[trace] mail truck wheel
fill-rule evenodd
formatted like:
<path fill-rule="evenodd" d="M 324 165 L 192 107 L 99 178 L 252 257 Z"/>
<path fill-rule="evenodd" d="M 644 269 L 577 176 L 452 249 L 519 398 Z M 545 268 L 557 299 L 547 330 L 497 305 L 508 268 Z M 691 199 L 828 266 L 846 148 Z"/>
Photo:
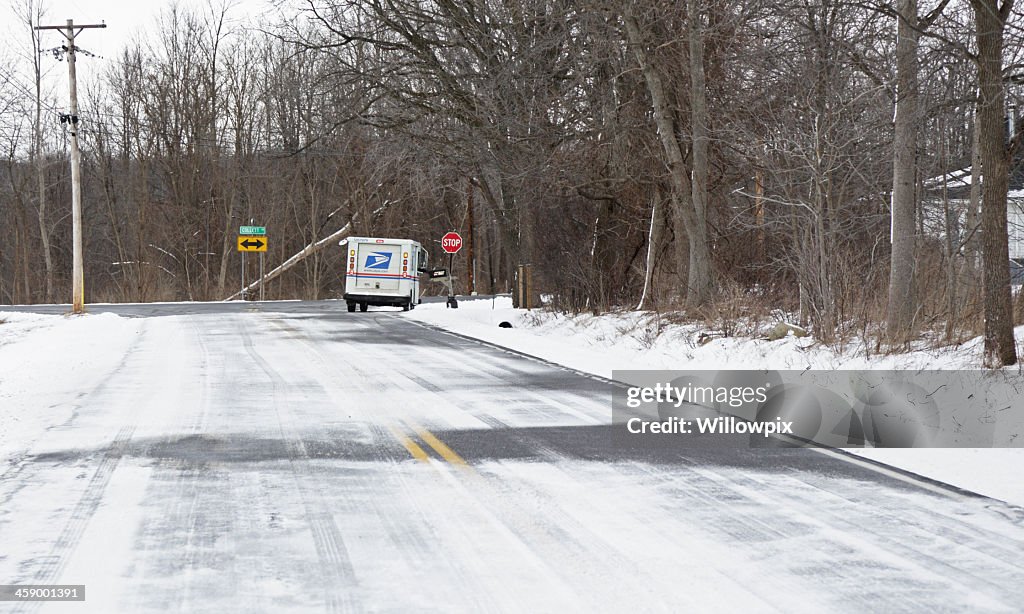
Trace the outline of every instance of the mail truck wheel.
<path fill-rule="evenodd" d="M 364 302 L 363 302 L 359 304 L 359 308 L 361 312 L 366 312 L 368 309 L 368 304 Z"/>
<path fill-rule="evenodd" d="M 356 304 L 355 303 L 350 301 L 351 302 L 347 302 L 347 311 L 350 312 L 355 312 L 356 308 Z"/>

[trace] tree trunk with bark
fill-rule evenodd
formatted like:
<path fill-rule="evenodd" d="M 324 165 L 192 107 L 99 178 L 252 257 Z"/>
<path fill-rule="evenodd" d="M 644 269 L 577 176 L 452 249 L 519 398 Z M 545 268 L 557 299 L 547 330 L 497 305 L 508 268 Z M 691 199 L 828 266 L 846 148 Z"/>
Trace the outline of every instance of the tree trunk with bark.
<path fill-rule="evenodd" d="M 699 0 L 687 0 L 687 13 L 689 53 L 691 130 L 693 142 L 692 151 L 692 174 L 691 191 L 697 226 L 701 232 L 702 251 L 690 249 L 690 269 L 699 271 L 699 279 L 691 279 L 691 288 L 696 295 L 691 303 L 704 304 L 714 297 L 710 266 L 710 255 L 707 251 L 706 223 L 708 206 L 709 146 L 709 117 L 705 81 L 703 27 Z M 703 259 L 699 263 L 696 258 Z"/>
<path fill-rule="evenodd" d="M 981 221 L 981 241 L 983 268 L 983 288 L 985 321 L 984 332 L 984 362 L 989 368 L 1015 364 L 1017 359 L 1013 327 L 1013 317 L 1010 282 L 1007 224 L 1007 198 L 1009 179 L 1009 160 L 1004 119 L 1004 86 L 1002 70 L 1004 28 L 1013 4 L 1013 0 L 970 0 L 974 10 L 978 51 L 979 116 L 983 182 Z"/>
<path fill-rule="evenodd" d="M 626 11 L 623 17 L 629 42 L 633 49 L 644 76 L 652 102 L 653 113 L 658 133 L 666 158 L 674 193 L 675 212 L 688 237 L 689 259 L 688 271 L 684 282 L 686 286 L 686 302 L 689 307 L 699 307 L 705 304 L 712 298 L 714 290 L 707 230 L 706 225 L 702 223 L 692 199 L 692 188 L 689 171 L 681 148 L 675 134 L 675 126 L 661 75 L 653 65 L 645 50 L 638 23 L 630 12 Z M 682 238 L 677 233 L 676 242 Z"/>
<path fill-rule="evenodd" d="M 891 255 L 887 321 L 887 333 L 890 341 L 897 344 L 905 343 L 912 336 L 916 309 L 914 286 L 914 274 L 916 262 L 916 170 L 918 87 L 918 29 L 917 0 L 901 0 L 898 5 L 897 45 L 896 50 L 897 87 L 894 126 L 893 184 L 891 202 Z"/>

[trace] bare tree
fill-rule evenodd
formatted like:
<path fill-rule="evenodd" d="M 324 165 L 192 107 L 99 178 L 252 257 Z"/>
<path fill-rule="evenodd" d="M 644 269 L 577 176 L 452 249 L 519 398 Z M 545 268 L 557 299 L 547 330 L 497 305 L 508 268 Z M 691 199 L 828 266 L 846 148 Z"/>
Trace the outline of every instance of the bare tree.
<path fill-rule="evenodd" d="M 917 258 L 918 169 L 919 83 L 919 64 L 918 53 L 920 32 L 928 27 L 941 13 L 949 0 L 943 0 L 923 19 L 918 16 L 918 0 L 900 0 L 897 4 L 896 91 L 893 144 L 893 175 L 891 205 L 891 250 L 889 288 L 887 314 L 887 333 L 891 342 L 905 343 L 912 333 L 918 309 L 918 302 L 914 289 Z"/>
<path fill-rule="evenodd" d="M 1013 328 L 1013 316 L 1009 272 L 1009 259 L 1007 225 L 1007 203 L 1010 152 L 1007 147 L 1004 119 L 1005 101 L 1003 74 L 1003 42 L 1006 23 L 1014 4 L 1014 0 L 969 0 L 974 12 L 978 53 L 979 121 L 983 182 L 981 232 L 984 301 L 985 305 L 984 361 L 987 366 L 997 367 L 1017 363 L 1017 357 Z"/>
<path fill-rule="evenodd" d="M 898 4 L 896 63 L 897 76 L 894 139 L 891 228 L 891 251 L 887 322 L 887 332 L 891 342 L 902 343 L 908 339 L 912 329 L 917 303 L 914 293 L 914 271 L 916 263 L 917 163 L 918 97 L 918 0 L 900 0 Z"/>
<path fill-rule="evenodd" d="M 674 211 L 687 236 L 689 244 L 689 266 L 685 277 L 686 301 L 689 306 L 698 307 L 706 303 L 711 297 L 714 287 L 711 266 L 711 257 L 706 224 L 693 201 L 693 188 L 690 174 L 691 170 L 676 135 L 677 127 L 669 102 L 662 75 L 651 59 L 647 47 L 649 43 L 642 34 L 637 18 L 630 9 L 625 9 L 623 19 L 626 36 L 644 75 L 647 84 L 658 134 L 663 148 L 673 187 Z"/>
<path fill-rule="evenodd" d="M 47 205 L 46 182 L 47 159 L 44 147 L 42 70 L 43 54 L 41 32 L 35 29 L 45 13 L 43 2 L 36 0 L 24 0 L 23 3 L 14 7 L 17 16 L 24 24 L 31 38 L 31 59 L 34 90 L 34 118 L 32 122 L 32 144 L 30 150 L 30 162 L 36 174 L 36 211 L 43 261 L 45 269 L 45 290 L 44 299 L 50 303 L 54 298 L 54 266 L 51 244 L 51 231 L 47 217 Z"/>
<path fill-rule="evenodd" d="M 687 300 L 693 306 L 703 305 L 713 299 L 714 279 L 710 264 L 710 249 L 708 245 L 707 226 L 709 167 L 709 115 L 705 79 L 703 25 L 704 11 L 699 0 L 687 0 L 687 13 L 689 61 L 690 100 L 692 143 L 692 200 L 697 226 L 692 230 L 699 235 L 697 245 L 691 240 L 691 270 L 696 268 L 697 274 L 691 279 L 692 297 Z M 694 258 L 705 259 L 701 262 Z"/>

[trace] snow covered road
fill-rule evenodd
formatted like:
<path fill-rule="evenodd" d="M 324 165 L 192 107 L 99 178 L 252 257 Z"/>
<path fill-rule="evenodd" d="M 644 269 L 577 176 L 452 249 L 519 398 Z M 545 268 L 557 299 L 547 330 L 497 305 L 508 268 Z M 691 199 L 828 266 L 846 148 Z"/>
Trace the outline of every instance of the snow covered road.
<path fill-rule="evenodd" d="M 0 584 L 85 584 L 86 603 L 0 603 L 0 611 L 90 612 L 471 611 L 1018 611 L 1024 599 L 1024 517 L 1018 509 L 985 499 L 941 494 L 809 450 L 757 449 L 623 450 L 609 435 L 611 389 L 601 381 L 416 324 L 396 312 L 345 313 L 343 302 L 239 304 L 128 309 L 106 355 L 87 336 L 61 349 L 72 354 L 91 343 L 90 368 L 25 386 L 15 361 L 1 361 L 34 338 L 30 333 L 0 350 L 0 361 L 8 370 L 0 384 L 3 403 L 39 412 L 0 442 Z"/>

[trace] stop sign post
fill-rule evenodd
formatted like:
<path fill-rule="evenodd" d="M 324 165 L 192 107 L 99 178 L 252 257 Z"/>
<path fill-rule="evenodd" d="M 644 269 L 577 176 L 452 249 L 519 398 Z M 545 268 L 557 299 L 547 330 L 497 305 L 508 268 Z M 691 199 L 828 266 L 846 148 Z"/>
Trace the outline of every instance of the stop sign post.
<path fill-rule="evenodd" d="M 453 294 L 453 285 L 451 282 L 452 262 L 454 254 L 458 252 L 462 248 L 463 242 L 463 238 L 456 232 L 452 231 L 445 234 L 441 240 L 442 249 L 449 255 L 449 295 L 447 305 L 448 307 L 457 308 L 457 302 Z"/>

